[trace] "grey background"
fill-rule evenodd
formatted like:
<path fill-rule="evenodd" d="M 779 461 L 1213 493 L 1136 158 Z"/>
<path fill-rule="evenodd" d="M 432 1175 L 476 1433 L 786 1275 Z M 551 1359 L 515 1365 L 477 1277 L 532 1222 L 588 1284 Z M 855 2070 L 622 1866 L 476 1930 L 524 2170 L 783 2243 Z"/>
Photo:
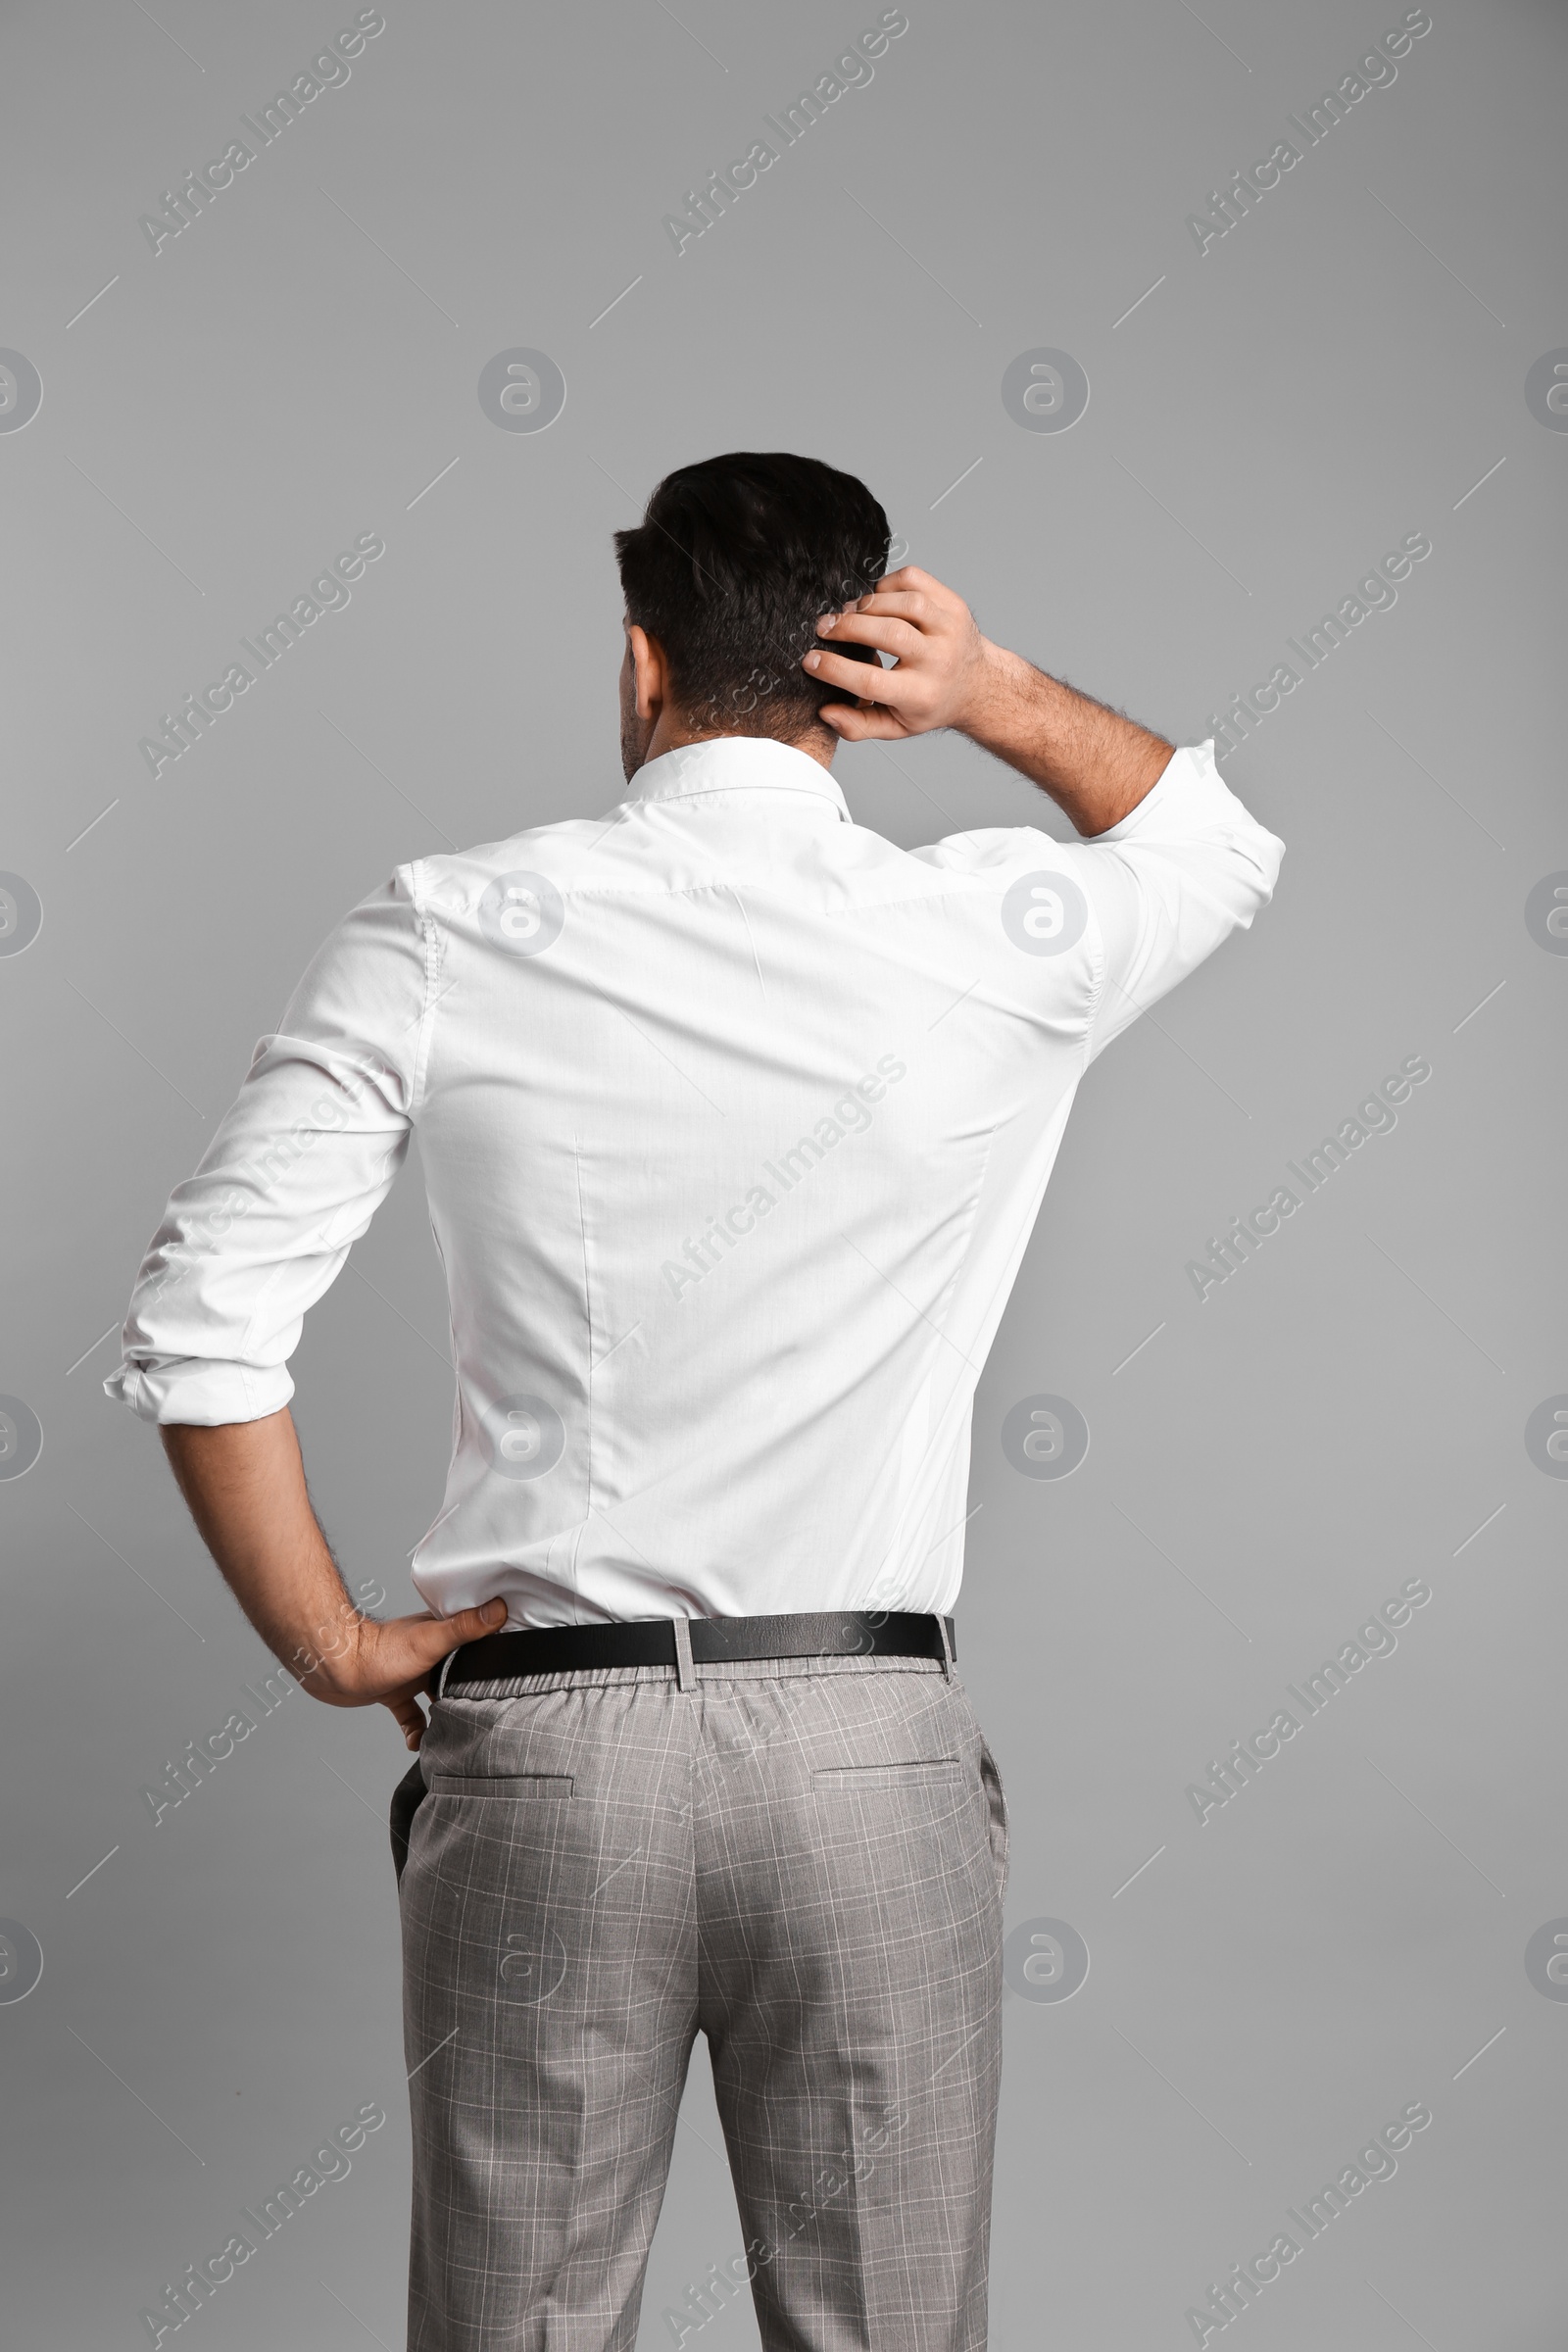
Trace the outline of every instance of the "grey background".
<path fill-rule="evenodd" d="M 99 1393 L 138 1255 L 318 938 L 400 859 L 614 804 L 618 600 L 608 539 L 669 466 L 732 446 L 802 448 L 867 476 L 918 561 L 972 598 L 985 630 L 1185 740 L 1410 531 L 1434 553 L 1225 766 L 1289 851 L 1276 906 L 1095 1069 L 979 1393 L 960 1653 L 1012 1802 L 1011 1927 L 1065 1920 L 1092 1957 L 1069 2002 L 1009 1995 L 994 2262 L 995 2343 L 1190 2344 L 1184 2313 L 1413 2100 L 1435 2121 L 1247 2315 L 1253 2348 L 1557 2345 L 1568 2009 L 1526 1979 L 1526 1940 L 1568 1909 L 1561 1828 L 1562 1484 L 1525 1453 L 1528 1413 L 1568 1385 L 1562 1317 L 1560 1016 L 1568 966 L 1525 928 L 1530 888 L 1568 863 L 1556 698 L 1567 442 L 1526 408 L 1526 370 L 1568 340 L 1560 266 L 1566 23 L 1547 5 L 1434 6 L 1435 27 L 1241 225 L 1200 255 L 1183 220 L 1401 19 L 1397 5 L 909 5 L 908 32 L 717 224 L 677 258 L 660 221 L 879 13 L 661 0 L 553 12 L 387 0 L 385 33 L 156 259 L 137 218 L 301 71 L 352 8 L 97 5 L 8 12 L 4 343 L 40 371 L 42 410 L 1 444 L 11 706 L 1 860 L 39 894 L 42 932 L 0 967 L 6 1065 L 3 1389 L 39 1416 L 42 1457 L 0 1493 L 5 1539 L 0 1909 L 40 1940 L 42 1981 L 1 2015 L 9 2340 L 111 2347 L 148 2340 L 136 2315 L 368 2099 L 392 2121 L 188 2326 L 213 2351 L 400 2342 L 408 2163 L 385 1799 L 406 1759 L 387 1717 L 332 1714 L 296 1693 L 157 1828 L 139 1792 L 267 1664 L 185 1521 L 154 1436 Z M 297 1413 L 319 1507 L 350 1573 L 412 1606 L 405 1555 L 438 1508 L 451 1403 L 441 1280 L 412 1163 L 299 1349 Z M 947 737 L 837 761 L 855 818 L 907 845 L 974 824 L 1061 821 L 1021 780 Z M 1245 1270 L 1199 1303 L 1184 1264 L 1408 1054 L 1433 1077 Z M 150 779 L 136 743 L 362 531 L 387 554 L 183 760 Z M 1200 1827 L 1184 1790 L 1411 1576 L 1433 1600 L 1242 1795 Z M 645 2304 L 641 2343 L 739 2238 L 699 2053 Z M 1075 1402 L 1093 1439 L 1067 1481 L 1020 1478 L 999 1443 L 1007 1410 L 1039 1392 Z M 568 398 L 547 434 L 498 431 L 476 399 L 484 363 L 519 345 L 556 361 Z M 1000 398 L 1007 363 L 1037 346 L 1072 354 L 1092 395 L 1070 433 L 1022 431 Z M 756 2342 L 739 2303 L 704 2330 L 705 2352 Z"/>

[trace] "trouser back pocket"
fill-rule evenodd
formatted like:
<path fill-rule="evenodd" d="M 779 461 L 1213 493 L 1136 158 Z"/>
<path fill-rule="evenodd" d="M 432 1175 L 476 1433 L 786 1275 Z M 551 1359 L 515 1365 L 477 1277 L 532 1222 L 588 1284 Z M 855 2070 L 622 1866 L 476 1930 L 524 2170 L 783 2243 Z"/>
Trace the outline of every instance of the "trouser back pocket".
<path fill-rule="evenodd" d="M 397 1879 L 400 1883 L 408 1856 L 408 1841 L 415 1814 L 428 1792 L 419 1763 L 416 1759 L 393 1791 L 390 1810 L 390 1838 Z"/>

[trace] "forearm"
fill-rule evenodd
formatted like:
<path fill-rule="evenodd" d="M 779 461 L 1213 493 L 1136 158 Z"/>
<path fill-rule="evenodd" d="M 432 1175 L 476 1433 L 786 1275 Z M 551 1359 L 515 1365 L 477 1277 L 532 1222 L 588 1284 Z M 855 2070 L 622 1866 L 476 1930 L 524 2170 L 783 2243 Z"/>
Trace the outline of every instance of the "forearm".
<path fill-rule="evenodd" d="M 961 728 L 972 740 L 1030 778 L 1057 803 L 1082 837 L 1102 834 L 1133 810 L 1158 780 L 1174 752 L 1171 742 L 1045 673 L 1015 654 L 983 640 L 981 681 Z"/>
<path fill-rule="evenodd" d="M 359 1613 L 350 1598 L 310 1500 L 298 1440 L 290 1411 L 286 1407 L 263 1419 L 216 1426 L 166 1425 L 162 1433 L 169 1459 L 199 1532 L 252 1625 L 274 1655 L 318 1696 L 330 1697 L 331 1665 L 345 1654 Z"/>
<path fill-rule="evenodd" d="M 314 1696 L 337 1706 L 384 1705 L 396 1717 L 410 1749 L 418 1749 L 425 1722 L 420 1700 L 443 1657 L 456 1646 L 500 1629 L 508 1608 L 499 1596 L 442 1619 L 427 1610 L 383 1622 L 367 1617 L 352 1601 L 309 1499 L 298 1438 L 286 1407 L 261 1420 L 211 1426 L 165 1424 L 165 1447 L 199 1531 L 246 1615 L 269 1647 Z"/>
<path fill-rule="evenodd" d="M 1084 838 L 1103 833 L 1131 812 L 1158 781 L 1174 751 L 1170 742 L 1061 683 L 981 635 L 966 605 L 956 593 L 916 566 L 906 566 L 880 581 L 875 591 L 815 623 L 819 642 L 803 656 L 803 665 L 818 682 L 855 699 L 824 705 L 818 715 L 843 741 L 892 741 L 950 726 L 1027 775 L 1055 800 Z M 893 658 L 893 667 L 872 667 L 832 649 L 836 646 L 868 647 Z"/>

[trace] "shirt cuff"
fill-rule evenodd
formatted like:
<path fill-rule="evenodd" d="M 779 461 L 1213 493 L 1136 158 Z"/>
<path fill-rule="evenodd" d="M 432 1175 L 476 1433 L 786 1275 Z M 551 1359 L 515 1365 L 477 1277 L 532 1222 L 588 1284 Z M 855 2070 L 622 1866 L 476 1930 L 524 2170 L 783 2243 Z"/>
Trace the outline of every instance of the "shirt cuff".
<path fill-rule="evenodd" d="M 127 1359 L 103 1382 L 104 1395 L 128 1406 L 140 1420 L 155 1424 L 222 1425 L 262 1419 L 281 1409 L 294 1395 L 294 1384 L 285 1366 L 262 1367 L 204 1358 L 154 1357 L 142 1360 Z"/>
<path fill-rule="evenodd" d="M 1173 801 L 1196 794 L 1206 798 L 1204 786 L 1218 786 L 1226 801 L 1233 799 L 1219 774 L 1214 760 L 1214 738 L 1209 738 L 1199 744 L 1176 749 L 1153 787 L 1128 815 L 1104 831 L 1090 838 L 1093 846 L 1129 839 L 1168 811 Z"/>

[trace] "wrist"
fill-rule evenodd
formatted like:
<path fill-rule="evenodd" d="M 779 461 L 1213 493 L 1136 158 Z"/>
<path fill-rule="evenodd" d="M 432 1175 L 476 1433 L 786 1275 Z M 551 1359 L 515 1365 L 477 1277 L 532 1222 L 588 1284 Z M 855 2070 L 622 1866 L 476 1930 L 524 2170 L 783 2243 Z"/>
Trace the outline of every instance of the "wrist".
<path fill-rule="evenodd" d="M 952 723 L 982 748 L 1006 756 L 1006 747 L 1016 737 L 1028 708 L 1032 683 L 1039 675 L 1033 665 L 1009 650 L 982 637 L 960 712 Z"/>
<path fill-rule="evenodd" d="M 313 1628 L 308 1638 L 298 1642 L 286 1663 L 309 1694 L 332 1705 L 354 1699 L 366 1679 L 368 1662 L 379 1626 L 346 1601 L 342 1616 Z"/>

